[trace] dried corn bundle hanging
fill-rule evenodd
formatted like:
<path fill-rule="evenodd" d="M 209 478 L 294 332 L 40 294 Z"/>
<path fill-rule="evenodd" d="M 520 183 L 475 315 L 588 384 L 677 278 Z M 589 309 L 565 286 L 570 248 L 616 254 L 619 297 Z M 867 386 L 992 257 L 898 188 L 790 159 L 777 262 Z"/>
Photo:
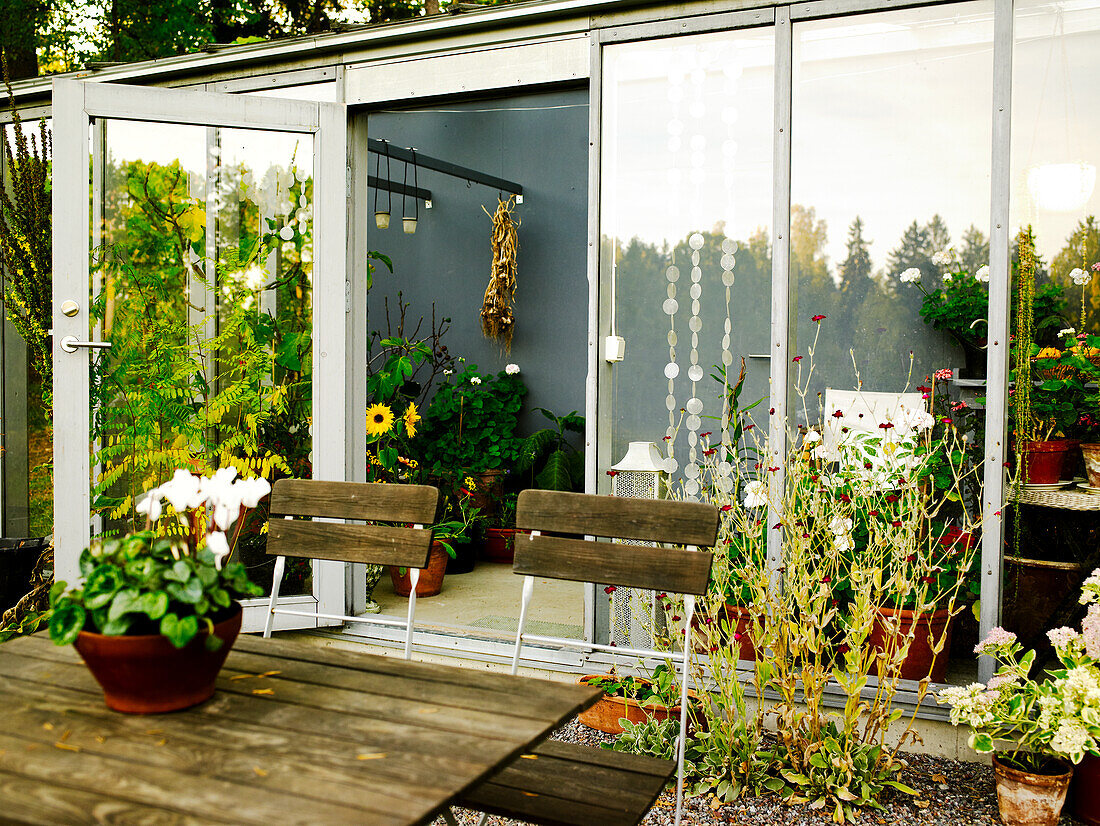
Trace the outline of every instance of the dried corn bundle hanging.
<path fill-rule="evenodd" d="M 492 223 L 491 245 L 492 259 L 490 278 L 485 293 L 480 315 L 483 334 L 501 344 L 504 349 L 510 352 L 514 329 L 513 305 L 516 288 L 518 241 L 517 228 L 520 222 L 514 212 L 515 203 L 513 195 L 506 200 L 498 199 L 498 207 L 491 217 Z"/>

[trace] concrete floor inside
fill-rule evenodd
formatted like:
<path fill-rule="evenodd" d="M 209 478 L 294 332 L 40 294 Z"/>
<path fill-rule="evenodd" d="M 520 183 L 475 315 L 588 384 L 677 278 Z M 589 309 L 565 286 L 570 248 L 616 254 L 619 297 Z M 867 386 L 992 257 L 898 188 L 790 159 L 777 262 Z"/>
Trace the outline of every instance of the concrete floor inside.
<path fill-rule="evenodd" d="M 479 561 L 472 572 L 461 574 L 448 573 L 444 578 L 441 591 L 437 596 L 417 598 L 416 624 L 419 629 L 457 629 L 489 638 L 513 639 L 518 623 L 522 578 L 514 574 L 510 564 Z M 534 634 L 573 638 L 582 636 L 584 584 L 537 577 L 526 629 Z M 389 575 L 385 575 L 374 590 L 374 598 L 381 608 L 381 616 L 405 617 L 407 598 L 395 596 Z"/>

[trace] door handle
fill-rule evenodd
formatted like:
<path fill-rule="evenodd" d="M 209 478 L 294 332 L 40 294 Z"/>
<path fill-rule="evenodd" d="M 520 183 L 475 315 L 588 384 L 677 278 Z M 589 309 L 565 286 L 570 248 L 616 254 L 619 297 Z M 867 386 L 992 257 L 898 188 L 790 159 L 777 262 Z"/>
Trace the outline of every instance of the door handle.
<path fill-rule="evenodd" d="M 78 348 L 101 349 L 108 349 L 112 347 L 112 342 L 80 341 L 74 336 L 70 335 L 62 338 L 59 343 L 60 348 L 67 353 L 76 353 Z"/>
<path fill-rule="evenodd" d="M 771 353 L 767 353 L 765 354 L 747 354 L 747 358 L 762 359 L 771 359 Z"/>

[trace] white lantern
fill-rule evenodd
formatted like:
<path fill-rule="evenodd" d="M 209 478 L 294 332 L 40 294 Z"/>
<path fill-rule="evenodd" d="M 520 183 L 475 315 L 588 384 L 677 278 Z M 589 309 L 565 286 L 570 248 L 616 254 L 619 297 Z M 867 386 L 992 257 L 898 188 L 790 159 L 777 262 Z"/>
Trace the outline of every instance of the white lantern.
<path fill-rule="evenodd" d="M 655 645 L 651 629 L 663 629 L 664 622 L 654 591 L 619 587 L 611 596 L 611 639 L 615 645 L 636 648 L 651 648 Z M 630 442 L 625 456 L 612 467 L 612 495 L 622 497 L 659 499 L 668 490 L 664 478 L 665 461 L 654 442 Z M 636 540 L 620 540 L 622 544 L 649 545 L 653 543 Z"/>

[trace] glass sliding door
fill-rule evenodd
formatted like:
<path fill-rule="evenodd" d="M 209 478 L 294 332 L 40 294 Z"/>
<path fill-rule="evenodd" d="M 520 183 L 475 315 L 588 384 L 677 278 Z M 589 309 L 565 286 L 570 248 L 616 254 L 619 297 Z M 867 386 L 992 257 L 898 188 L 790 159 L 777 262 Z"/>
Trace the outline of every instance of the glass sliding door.
<path fill-rule="evenodd" d="M 600 277 L 604 290 L 604 330 L 625 339 L 625 358 L 612 366 L 601 386 L 600 425 L 608 435 L 602 442 L 599 475 L 622 458 L 632 440 L 663 444 L 671 480 L 686 480 L 685 493 L 694 495 L 704 438 L 716 445 L 728 433 L 731 411 L 723 392 L 722 370 L 733 386 L 744 376 L 738 403 L 743 408 L 760 401 L 756 411 L 768 409 L 771 296 L 772 133 L 774 82 L 774 30 L 766 27 L 608 45 L 603 48 L 600 214 Z"/>
<path fill-rule="evenodd" d="M 113 87 L 101 106 L 88 102 L 99 90 L 82 86 L 84 130 L 91 126 L 91 214 L 64 219 L 65 203 L 55 204 L 55 248 L 89 247 L 84 227 L 90 227 L 91 247 L 78 266 L 74 255 L 55 281 L 55 368 L 57 503 L 58 578 L 68 576 L 89 534 L 112 535 L 140 529 L 145 521 L 134 509 L 143 492 L 167 480 L 178 467 L 205 474 L 232 465 L 243 476 L 343 478 L 343 449 L 318 456 L 314 433 L 325 434 L 324 420 L 334 424 L 342 447 L 343 393 L 324 400 L 338 409 L 327 414 L 314 404 L 321 386 L 343 388 L 343 365 L 324 375 L 330 345 L 342 347 L 343 324 L 331 324 L 339 340 L 319 341 L 320 289 L 314 275 L 315 258 L 331 257 L 327 272 L 343 295 L 343 220 L 332 220 L 335 245 L 315 236 L 318 201 L 328 187 L 343 191 L 343 156 L 339 160 L 339 177 L 323 169 L 320 115 L 322 104 L 250 100 L 247 112 L 231 116 L 229 96 Z M 328 613 L 343 613 L 342 564 L 290 565 L 281 591 L 289 602 L 326 603 Z M 255 582 L 270 590 L 272 566 L 265 549 L 263 506 L 238 523 L 234 549 Z M 167 117 L 140 119 L 125 102 L 155 111 L 178 97 L 207 110 L 178 123 Z M 60 126 L 65 97 L 60 96 L 56 152 L 58 163 L 70 161 L 70 153 L 89 155 L 86 144 Z M 75 200 L 87 201 L 88 176 L 55 180 Z M 246 607 L 246 625 L 258 626 L 263 600 Z"/>

